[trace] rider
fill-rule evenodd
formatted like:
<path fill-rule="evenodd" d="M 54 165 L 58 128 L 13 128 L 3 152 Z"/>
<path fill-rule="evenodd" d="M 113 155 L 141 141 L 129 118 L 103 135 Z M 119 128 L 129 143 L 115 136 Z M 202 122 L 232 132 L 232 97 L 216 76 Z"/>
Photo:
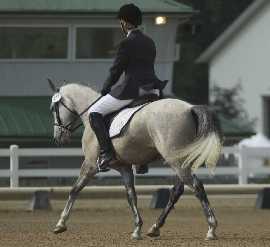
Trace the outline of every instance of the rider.
<path fill-rule="evenodd" d="M 159 94 L 159 89 L 163 82 L 156 77 L 154 69 L 154 63 L 156 55 L 156 50 L 155 45 L 152 39 L 141 32 L 138 27 L 142 22 L 142 14 L 140 9 L 133 4 L 126 4 L 121 7 L 118 13 L 118 18 L 120 22 L 121 28 L 126 37 L 120 42 L 114 63 L 110 69 L 109 74 L 105 82 L 101 91 L 102 97 L 88 109 L 90 124 L 96 135 L 100 148 L 100 153 L 97 162 L 98 171 L 107 171 L 109 165 L 116 161 L 115 153 L 109 135 L 108 130 L 104 122 L 104 116 L 110 113 L 118 110 L 130 104 L 135 99 L 144 94 Z M 116 87 L 112 88 L 112 86 L 116 84 L 123 72 L 125 72 L 124 79 Z"/>

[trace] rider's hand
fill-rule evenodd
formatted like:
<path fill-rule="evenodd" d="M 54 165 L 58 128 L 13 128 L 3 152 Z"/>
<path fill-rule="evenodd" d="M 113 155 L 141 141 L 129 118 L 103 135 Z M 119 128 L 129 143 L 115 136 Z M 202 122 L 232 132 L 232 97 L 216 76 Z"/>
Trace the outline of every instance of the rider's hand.
<path fill-rule="evenodd" d="M 101 95 L 104 96 L 110 92 L 112 90 L 109 88 L 103 88 L 101 91 Z"/>

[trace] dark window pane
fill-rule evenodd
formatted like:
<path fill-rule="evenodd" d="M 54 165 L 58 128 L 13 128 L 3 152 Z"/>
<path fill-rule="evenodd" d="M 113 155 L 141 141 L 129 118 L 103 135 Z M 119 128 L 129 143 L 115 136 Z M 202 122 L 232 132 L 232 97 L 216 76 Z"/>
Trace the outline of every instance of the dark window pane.
<path fill-rule="evenodd" d="M 9 59 L 20 59 L 59 58 L 67 58 L 68 34 L 68 28 L 57 28 L 15 27 L 0 27 L 0 58 Z"/>
<path fill-rule="evenodd" d="M 76 47 L 76 58 L 82 59 L 93 58 L 113 58 L 117 49 L 117 46 L 122 38 L 121 32 L 120 28 L 77 28 Z"/>

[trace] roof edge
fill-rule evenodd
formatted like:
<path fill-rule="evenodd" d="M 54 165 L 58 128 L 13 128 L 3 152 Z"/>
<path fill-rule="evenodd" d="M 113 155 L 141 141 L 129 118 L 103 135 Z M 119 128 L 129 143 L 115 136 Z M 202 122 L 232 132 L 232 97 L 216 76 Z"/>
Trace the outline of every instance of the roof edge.
<path fill-rule="evenodd" d="M 4 11 L 0 10 L 0 14 L 15 14 L 19 15 L 20 14 L 89 14 L 93 15 L 106 14 L 114 14 L 114 16 L 117 12 L 112 10 L 110 11 L 100 11 L 80 10 L 65 10 L 61 11 L 57 10 L 18 10 L 6 10 Z M 199 12 L 195 10 L 190 10 L 192 11 L 180 11 L 182 12 L 176 11 L 145 11 L 144 10 L 143 15 L 156 14 L 165 14 L 172 15 L 195 14 Z"/>
<path fill-rule="evenodd" d="M 237 32 L 240 28 L 251 20 L 250 17 L 254 15 L 267 3 L 269 3 L 269 0 L 256 0 L 233 22 L 210 46 L 196 59 L 196 63 L 206 63 L 211 59 L 219 52 L 220 48 L 228 42 Z"/>

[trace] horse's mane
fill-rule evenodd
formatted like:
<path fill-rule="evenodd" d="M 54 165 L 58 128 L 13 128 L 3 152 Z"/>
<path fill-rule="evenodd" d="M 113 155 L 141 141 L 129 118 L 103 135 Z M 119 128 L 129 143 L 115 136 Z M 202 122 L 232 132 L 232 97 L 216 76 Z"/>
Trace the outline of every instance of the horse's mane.
<path fill-rule="evenodd" d="M 97 92 L 93 89 L 90 86 L 79 83 L 75 83 L 73 82 L 64 85 L 60 87 L 60 92 L 64 92 L 66 94 L 72 93 L 78 91 L 85 92 L 91 96 L 89 97 L 96 97 L 98 96 L 98 92 Z"/>
<path fill-rule="evenodd" d="M 82 88 L 86 90 L 89 90 L 94 92 L 94 90 L 88 85 L 83 84 L 79 82 L 70 82 L 72 83 L 65 84 L 60 87 L 60 91 L 62 89 L 73 89 Z"/>

